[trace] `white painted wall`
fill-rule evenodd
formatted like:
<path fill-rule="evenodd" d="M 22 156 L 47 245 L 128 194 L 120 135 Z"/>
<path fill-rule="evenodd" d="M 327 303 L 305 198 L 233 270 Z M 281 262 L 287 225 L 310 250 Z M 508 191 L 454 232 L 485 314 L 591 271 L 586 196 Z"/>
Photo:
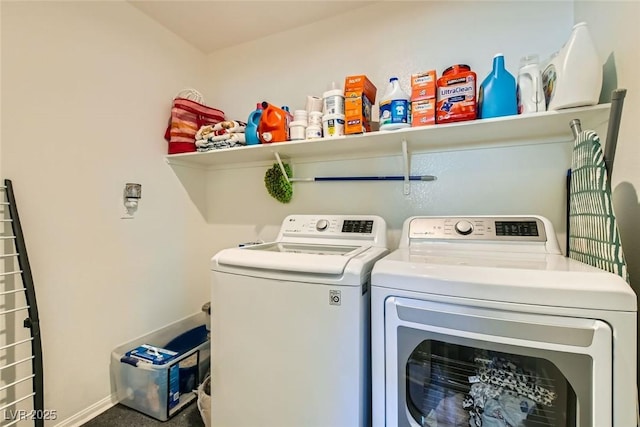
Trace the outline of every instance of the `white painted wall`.
<path fill-rule="evenodd" d="M 453 63 L 469 63 L 481 79 L 488 73 L 494 52 L 504 52 L 508 67 L 515 75 L 520 55 L 536 52 L 543 58 L 562 46 L 579 14 L 592 21 L 601 52 L 615 50 L 619 87 L 629 87 L 614 179 L 616 191 L 624 202 L 619 212 L 632 275 L 639 266 L 637 252 L 627 246 L 637 232 L 637 202 L 627 202 L 639 184 L 631 117 L 640 107 L 634 73 L 637 66 L 637 4 L 585 2 L 574 7 L 573 2 L 505 2 L 386 2 L 205 57 L 124 2 L 1 2 L 2 114 L 0 171 L 15 182 L 40 304 L 44 342 L 47 408 L 56 409 L 63 421 L 109 395 L 108 358 L 112 347 L 196 311 L 209 297 L 208 258 L 219 249 L 256 238 L 273 239 L 282 218 L 289 213 L 375 213 L 384 216 L 392 229 L 392 245 L 397 244 L 397 235 L 403 219 L 413 214 L 476 213 L 537 213 L 549 216 L 561 233 L 564 228 L 564 175 L 569 163 L 568 147 L 558 144 L 413 156 L 412 172 L 439 175 L 436 183 L 414 184 L 410 197 L 403 197 L 398 183 L 299 184 L 291 205 L 281 205 L 267 195 L 262 183 L 265 167 L 208 172 L 204 180 L 196 171 L 164 164 L 166 144 L 162 139 L 171 97 L 181 88 L 192 85 L 204 92 L 208 104 L 224 109 L 229 118 L 245 119 L 257 101 L 266 100 L 293 108 L 302 108 L 306 94 L 320 95 L 333 80 L 342 83 L 346 75 L 366 73 L 383 93 L 388 77 L 397 74 L 406 90 L 410 73 L 435 68 L 440 72 Z M 297 175 L 400 173 L 400 159 L 295 164 Z M 135 221 L 122 220 L 121 190 L 127 181 L 143 183 L 143 198 Z"/>
<path fill-rule="evenodd" d="M 640 115 L 640 82 L 637 71 L 640 66 L 640 52 L 637 47 L 640 42 L 640 2 L 596 2 L 579 0 L 575 5 L 576 22 L 583 21 L 589 22 L 601 58 L 608 60 L 605 78 L 605 94 L 615 87 L 627 89 L 616 152 L 614 172 L 612 176 L 613 202 L 632 285 L 637 295 L 640 295 L 640 172 L 638 166 L 640 159 L 640 145 L 638 137 L 637 119 Z"/>
<path fill-rule="evenodd" d="M 640 145 L 638 141 L 638 132 L 636 118 L 640 116 L 640 81 L 636 72 L 640 64 L 640 53 L 637 48 L 640 40 L 640 2 L 602 2 L 578 1 L 575 8 L 576 20 L 589 22 L 600 56 L 614 63 L 615 68 L 609 68 L 605 83 L 608 88 L 618 87 L 627 89 L 615 160 L 615 168 L 612 177 L 612 184 L 616 212 L 621 230 L 625 253 L 629 262 L 630 275 L 635 279 L 636 287 L 640 290 L 640 207 L 638 194 L 640 190 L 640 171 L 637 166 L 640 159 Z"/>
<path fill-rule="evenodd" d="M 640 41 L 639 2 L 582 0 L 575 2 L 383 2 L 346 14 L 219 52 L 209 57 L 209 74 L 217 77 L 210 80 L 206 93 L 225 109 L 229 118 L 246 119 L 256 102 L 264 100 L 293 109 L 303 108 L 306 95 L 320 96 L 334 80 L 342 85 L 346 75 L 365 74 L 377 85 L 379 99 L 390 76 L 398 76 L 404 89 L 408 91 L 410 73 L 436 68 L 439 76 L 446 66 L 456 63 L 469 63 L 481 82 L 489 71 L 493 54 L 499 51 L 505 54 L 507 68 L 516 75 L 520 56 L 538 52 L 542 61 L 568 41 L 573 23 L 588 21 L 603 63 L 607 62 L 601 102 L 607 102 L 613 88 L 627 88 L 613 179 L 614 200 L 631 277 L 640 277 L 640 228 L 637 189 L 640 185 L 640 173 L 637 168 L 640 146 L 636 141 L 633 117 L 637 117 L 640 106 L 640 84 L 636 76 L 640 61 L 637 45 Z M 293 202 L 285 206 L 270 198 L 261 184 L 265 168 L 248 168 L 210 172 L 205 196 L 206 214 L 221 240 L 233 244 L 239 240 L 224 231 L 227 223 L 256 223 L 256 236 L 266 238 L 275 236 L 279 222 L 287 213 L 348 212 L 375 213 L 383 215 L 396 235 L 405 217 L 418 214 L 464 213 L 535 213 L 548 216 L 554 224 L 564 247 L 564 178 L 570 163 L 570 153 L 565 145 L 546 146 L 413 156 L 411 172 L 438 175 L 438 182 L 413 184 L 411 197 L 403 197 L 397 183 L 296 184 Z M 293 162 L 296 176 L 366 174 L 397 174 L 401 169 L 400 158 L 384 160 L 312 163 Z M 605 141 L 607 127 L 595 126 Z M 583 122 L 584 129 L 595 125 Z M 219 67 L 223 56 L 226 67 Z"/>
<path fill-rule="evenodd" d="M 343 82 L 346 75 L 365 74 L 378 86 L 378 99 L 385 89 L 388 77 L 396 74 L 407 91 L 410 73 L 436 68 L 439 76 L 446 66 L 456 63 L 468 63 L 476 73 L 480 82 L 489 71 L 493 54 L 500 50 L 505 54 L 507 67 L 515 76 L 520 56 L 537 52 L 542 60 L 560 48 L 568 38 L 574 23 L 588 21 L 603 63 L 607 62 L 601 102 L 609 102 L 611 89 L 627 88 L 612 185 L 615 207 L 632 283 L 640 295 L 640 205 L 639 201 L 640 171 L 637 167 L 640 155 L 635 118 L 640 114 L 640 82 L 636 76 L 640 65 L 640 2 L 582 1 L 572 2 L 383 2 L 357 11 L 211 55 L 209 59 L 210 74 L 217 75 L 208 88 L 231 118 L 245 119 L 257 101 L 266 100 L 275 104 L 303 108 L 306 95 L 321 95 L 332 81 Z M 267 240 L 275 236 L 280 221 L 287 213 L 375 213 L 384 217 L 391 228 L 390 244 L 395 246 L 403 219 L 411 215 L 428 214 L 518 214 L 533 213 L 547 216 L 553 222 L 563 248 L 565 234 L 565 173 L 570 164 L 570 148 L 560 144 L 432 154 L 412 157 L 412 173 L 438 175 L 437 182 L 413 184 L 410 197 L 403 197 L 399 183 L 295 183 L 293 202 L 283 206 L 267 195 L 262 183 L 265 167 L 209 172 L 207 218 L 214 226 L 221 241 L 231 245 L 252 237 L 244 234 L 241 239 L 227 231 L 226 223 L 256 223 L 255 236 Z M 296 176 L 367 174 L 398 174 L 401 170 L 400 158 L 318 163 L 294 163 Z M 219 68 L 219 57 L 226 57 L 226 68 Z M 605 141 L 606 127 L 596 126 Z M 583 123 L 585 130 L 595 124 Z"/>
<path fill-rule="evenodd" d="M 291 109 L 304 108 L 306 95 L 320 96 L 334 80 L 342 86 L 347 75 L 366 74 L 378 89 L 378 100 L 384 94 L 390 76 L 398 76 L 405 91 L 409 90 L 411 74 L 436 68 L 439 77 L 446 67 L 459 63 L 469 64 L 477 74 L 479 83 L 489 73 L 494 53 L 503 52 L 509 70 L 516 75 L 521 56 L 535 52 L 545 59 L 567 40 L 573 23 L 573 5 L 569 2 L 553 3 L 554 13 L 549 13 L 548 4 L 537 2 L 380 2 L 346 14 L 219 52 L 209 57 L 209 74 L 216 77 L 209 80 L 206 94 L 224 107 L 227 117 L 245 120 L 258 101 L 266 100 L 277 105 L 288 105 Z M 548 216 L 563 233 L 564 229 L 564 182 L 570 154 L 566 143 L 516 149 L 491 149 L 412 156 L 412 173 L 438 175 L 438 182 L 414 183 L 410 197 L 403 196 L 401 183 L 303 183 L 295 185 L 293 202 L 285 206 L 270 198 L 263 186 L 264 167 L 210 172 L 208 183 L 208 220 L 215 225 L 221 238 L 233 244 L 238 240 L 226 233 L 224 223 L 256 223 L 273 234 L 286 213 L 374 213 L 384 216 L 396 236 L 406 216 L 422 214 L 469 214 L 534 213 Z M 403 168 L 400 158 L 303 164 L 293 159 L 296 176 L 367 174 L 400 174 Z M 220 58 L 225 58 L 225 66 L 220 68 Z M 541 21 L 546 29 L 540 32 Z"/>
<path fill-rule="evenodd" d="M 173 96 L 184 87 L 204 86 L 205 56 L 125 2 L 2 2 L 2 157 L 0 162 L 4 176 L 13 180 L 34 275 L 42 325 L 47 409 L 57 409 L 59 422 L 110 396 L 109 352 L 119 344 L 198 311 L 209 298 L 208 251 L 201 250 L 204 220 L 163 158 L 167 148 L 163 137 Z M 142 183 L 142 198 L 135 220 L 123 220 L 122 191 L 126 182 Z"/>

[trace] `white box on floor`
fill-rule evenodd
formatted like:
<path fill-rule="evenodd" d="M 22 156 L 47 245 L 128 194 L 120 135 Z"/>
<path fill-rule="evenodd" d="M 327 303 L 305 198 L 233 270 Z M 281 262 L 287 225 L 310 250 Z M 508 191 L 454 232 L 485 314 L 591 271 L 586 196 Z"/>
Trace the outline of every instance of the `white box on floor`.
<path fill-rule="evenodd" d="M 120 403 L 161 421 L 165 421 L 197 397 L 194 391 L 204 379 L 210 367 L 210 341 L 207 335 L 205 314 L 201 312 L 119 346 L 112 351 L 110 366 L 112 383 Z M 145 357 L 137 357 L 135 351 L 144 344 L 162 349 L 168 349 L 171 355 L 167 361 L 155 363 L 144 361 Z"/>

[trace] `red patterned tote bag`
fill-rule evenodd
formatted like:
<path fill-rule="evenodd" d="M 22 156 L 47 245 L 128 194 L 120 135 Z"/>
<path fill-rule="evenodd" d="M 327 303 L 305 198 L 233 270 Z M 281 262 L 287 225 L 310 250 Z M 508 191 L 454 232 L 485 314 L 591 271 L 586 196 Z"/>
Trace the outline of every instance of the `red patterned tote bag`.
<path fill-rule="evenodd" d="M 224 120 L 224 112 L 220 110 L 202 104 L 186 98 L 177 97 L 173 101 L 170 120 L 168 127 L 165 133 L 165 138 L 169 145 L 168 150 L 168 154 L 175 154 L 196 151 L 195 138 L 196 132 L 203 126 L 216 124 Z"/>

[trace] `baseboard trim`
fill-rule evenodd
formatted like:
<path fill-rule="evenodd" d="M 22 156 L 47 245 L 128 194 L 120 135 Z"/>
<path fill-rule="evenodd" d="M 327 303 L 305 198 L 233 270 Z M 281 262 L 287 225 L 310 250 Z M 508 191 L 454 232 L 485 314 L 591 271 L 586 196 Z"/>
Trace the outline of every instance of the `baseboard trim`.
<path fill-rule="evenodd" d="M 78 427 L 114 406 L 118 403 L 115 393 L 108 396 L 85 409 L 65 420 L 55 425 L 55 427 Z"/>

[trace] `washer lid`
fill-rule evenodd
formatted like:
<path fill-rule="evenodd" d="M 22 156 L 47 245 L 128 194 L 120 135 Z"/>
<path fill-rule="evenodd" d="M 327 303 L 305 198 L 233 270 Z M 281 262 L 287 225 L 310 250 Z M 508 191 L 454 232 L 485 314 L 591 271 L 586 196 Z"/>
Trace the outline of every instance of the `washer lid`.
<path fill-rule="evenodd" d="M 222 266 L 226 266 L 296 272 L 301 272 L 313 274 L 325 274 L 338 275 L 343 273 L 348 262 L 356 256 L 369 249 L 369 246 L 322 245 L 302 243 L 274 242 L 264 244 L 239 248 L 232 248 L 223 250 L 216 255 L 217 263 Z"/>
<path fill-rule="evenodd" d="M 630 286 L 619 276 L 560 255 L 472 251 L 422 250 L 398 249 L 376 263 L 372 273 L 372 286 L 424 293 L 454 297 L 569 308 L 623 311 L 637 311 L 636 296 Z"/>

